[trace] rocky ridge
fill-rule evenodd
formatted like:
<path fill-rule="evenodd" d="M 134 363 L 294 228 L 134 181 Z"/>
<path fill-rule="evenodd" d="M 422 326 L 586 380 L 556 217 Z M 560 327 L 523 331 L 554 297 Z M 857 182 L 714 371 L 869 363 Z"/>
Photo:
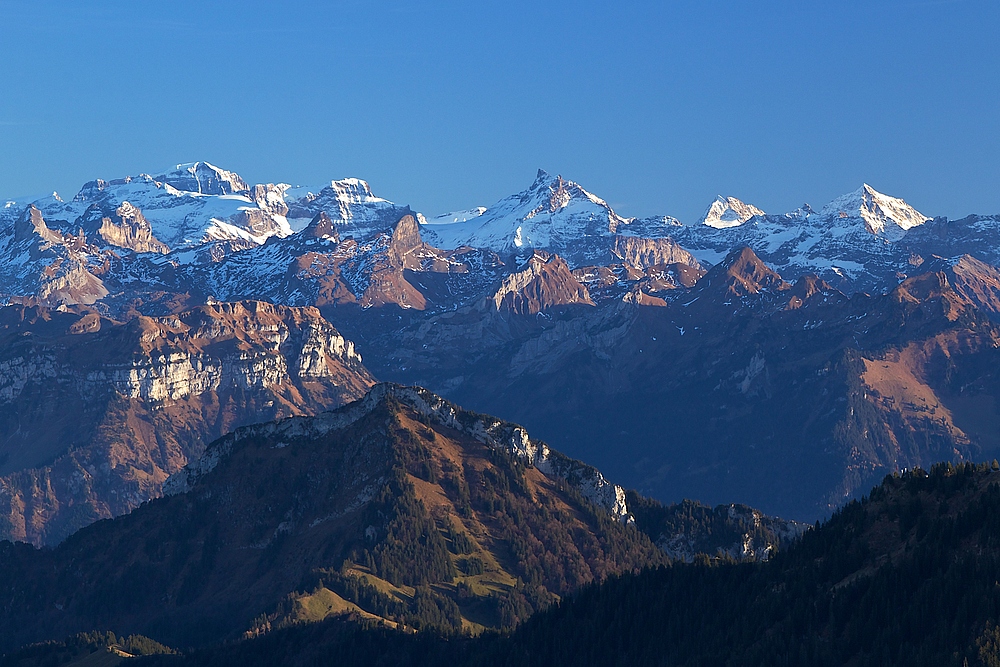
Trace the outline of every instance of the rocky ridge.
<path fill-rule="evenodd" d="M 468 413 L 422 389 L 378 384 L 362 399 L 334 412 L 241 428 L 211 445 L 205 456 L 171 479 L 168 496 L 145 504 L 126 516 L 89 526 L 50 551 L 0 543 L 0 565 L 11 575 L 1 585 L 4 595 L 34 591 L 30 601 L 18 607 L 18 623 L 3 622 L 0 648 L 86 627 L 96 619 L 187 645 L 264 632 L 273 627 L 349 612 L 411 627 L 508 627 L 582 585 L 615 573 L 662 561 L 663 555 L 630 523 L 624 493 L 590 466 L 574 461 L 529 438 L 522 428 L 488 416 Z M 331 601 L 318 615 L 304 615 L 318 600 Z M 58 575 L 72 561 L 73 583 Z M 118 596 L 139 578 L 144 582 L 128 596 Z"/>

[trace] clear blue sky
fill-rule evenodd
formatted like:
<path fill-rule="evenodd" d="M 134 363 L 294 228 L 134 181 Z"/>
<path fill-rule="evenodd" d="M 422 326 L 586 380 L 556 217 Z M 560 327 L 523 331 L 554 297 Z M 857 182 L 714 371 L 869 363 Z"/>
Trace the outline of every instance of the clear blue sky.
<path fill-rule="evenodd" d="M 701 213 L 716 194 L 735 195 L 774 213 L 789 210 L 806 201 L 817 206 L 866 182 L 934 216 L 1000 212 L 1000 3 L 995 0 L 928 0 L 699 2 L 419 2 L 190 2 L 0 1 L 0 196 L 58 191 L 70 197 L 84 181 L 152 170 L 177 162 L 203 159 L 237 171 L 251 182 L 283 180 L 307 185 L 349 175 L 368 179 L 377 193 L 430 214 L 492 202 L 529 185 L 539 167 L 578 181 L 626 215 L 672 214 L 689 221 Z"/>

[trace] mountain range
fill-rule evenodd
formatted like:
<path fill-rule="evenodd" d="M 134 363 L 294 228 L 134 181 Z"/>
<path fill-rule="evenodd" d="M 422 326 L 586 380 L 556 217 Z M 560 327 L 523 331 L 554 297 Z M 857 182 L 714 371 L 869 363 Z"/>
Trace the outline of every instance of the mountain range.
<path fill-rule="evenodd" d="M 718 196 L 694 225 L 666 216 L 626 218 L 577 183 L 540 171 L 527 189 L 495 203 L 431 217 L 375 195 L 366 182 L 352 177 L 311 187 L 248 183 L 234 172 L 200 162 L 86 185 L 68 202 L 57 195 L 9 200 L 0 211 L 0 647 L 0 665 L 106 664 L 181 648 L 185 654 L 136 658 L 138 664 L 313 663 L 324 650 L 358 661 L 425 664 L 549 664 L 562 658 L 628 664 L 775 664 L 942 664 L 1000 659 L 993 589 L 998 464 L 968 464 L 1000 455 L 1000 215 L 934 219 L 866 184 L 824 206 L 775 215 L 730 196 Z M 958 620 L 949 628 L 922 622 L 939 607 Z"/>
<path fill-rule="evenodd" d="M 893 470 L 991 455 L 1000 446 L 993 365 L 1000 290 L 1000 217 L 932 218 L 866 185 L 825 205 L 774 216 L 732 197 L 718 197 L 694 225 L 670 217 L 626 218 L 577 183 L 540 171 L 528 189 L 489 205 L 431 218 L 378 196 L 360 179 L 345 179 L 311 187 L 247 183 L 233 172 L 200 161 L 138 176 L 89 182 L 68 202 L 54 196 L 9 200 L 0 214 L 0 288 L 11 308 L 60 313 L 59 321 L 88 317 L 115 331 L 228 304 L 265 303 L 277 308 L 314 308 L 365 361 L 343 372 L 356 376 L 319 398 L 295 386 L 294 372 L 270 385 L 285 396 L 301 396 L 270 413 L 242 392 L 228 400 L 241 418 L 198 417 L 197 428 L 172 419 L 168 439 L 189 442 L 183 456 L 158 456 L 137 490 L 114 489 L 131 500 L 89 499 L 63 531 L 41 526 L 71 506 L 50 498 L 34 509 L 35 488 L 79 487 L 73 476 L 102 465 L 74 463 L 48 487 L 49 469 L 66 461 L 59 453 L 89 447 L 92 437 L 28 424 L 13 428 L 61 443 L 34 447 L 45 455 L 18 459 L 13 435 L 4 479 L 12 525 L 6 535 L 35 542 L 57 541 L 94 518 L 114 515 L 157 493 L 161 479 L 238 424 L 337 407 L 378 379 L 427 387 L 466 407 L 516 420 L 569 455 L 587 460 L 621 483 L 668 502 L 694 498 L 713 504 L 744 502 L 774 514 L 809 522 L 822 517 Z M 31 364 L 36 352 L 25 350 L 34 317 L 11 316 L 9 364 Z M 244 339 L 246 355 L 270 354 L 267 341 Z M 90 423 L 101 424 L 111 403 L 100 399 Z M 131 364 L 145 364 L 151 351 L 135 348 Z M 75 332 L 73 340 L 100 342 L 102 334 Z M 104 391 L 122 401 L 122 388 L 104 381 Z M 11 414 L 32 415 L 14 401 Z"/>
<path fill-rule="evenodd" d="M 330 297 L 315 290 L 316 272 L 337 273 L 347 289 L 341 298 L 361 300 L 371 280 L 371 267 L 386 250 L 386 237 L 404 215 L 413 214 L 426 245 L 409 258 L 408 270 L 436 274 L 475 273 L 534 249 L 561 255 L 572 268 L 615 264 L 637 244 L 660 251 L 637 256 L 633 250 L 628 263 L 643 271 L 653 264 L 680 260 L 689 265 L 714 266 L 733 249 L 748 245 L 767 263 L 790 278 L 812 272 L 846 293 L 882 291 L 902 274 L 909 275 L 934 254 L 947 257 L 977 248 L 981 261 L 996 262 L 994 238 L 1000 231 L 997 216 L 972 216 L 956 221 L 926 216 L 899 199 L 885 195 L 866 185 L 816 210 L 806 205 L 790 213 L 772 215 L 732 197 L 718 197 L 698 222 L 686 226 L 673 217 L 626 218 L 576 183 L 540 171 L 528 189 L 488 206 L 430 218 L 374 195 L 366 182 L 352 177 L 310 188 L 278 184 L 248 185 L 236 174 L 203 162 L 180 165 L 153 176 L 147 174 L 89 182 L 68 202 L 55 195 L 7 200 L 0 217 L 4 241 L 0 289 L 11 297 L 34 296 L 50 304 L 102 302 L 112 313 L 124 308 L 129 297 L 148 296 L 160 287 L 229 299 L 254 287 L 269 290 L 272 298 L 288 305 L 314 305 Z M 430 298 L 432 308 L 454 305 Z M 478 248 L 473 257 L 458 251 L 463 248 Z M 246 284 L 251 277 L 268 285 Z"/>

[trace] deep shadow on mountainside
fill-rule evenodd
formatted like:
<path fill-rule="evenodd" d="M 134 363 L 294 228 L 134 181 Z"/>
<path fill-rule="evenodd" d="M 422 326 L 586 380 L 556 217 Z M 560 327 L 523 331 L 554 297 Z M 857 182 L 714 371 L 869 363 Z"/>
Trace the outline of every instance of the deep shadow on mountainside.
<path fill-rule="evenodd" d="M 1000 660 L 1000 587 L 996 586 L 1000 563 L 1000 465 L 947 464 L 887 477 L 866 499 L 853 501 L 787 551 L 763 565 L 705 560 L 629 573 L 589 587 L 526 622 L 512 633 L 469 639 L 424 633 L 409 635 L 356 620 L 294 626 L 251 641 L 205 649 L 180 656 L 144 657 L 139 665 L 302 665 L 326 663 L 333 655 L 341 665 L 449 665 L 485 667 L 507 665 L 660 665 L 807 666 L 866 665 L 993 666 Z"/>
<path fill-rule="evenodd" d="M 362 344 L 368 364 L 379 377 L 429 386 L 461 404 L 513 418 L 558 447 L 595 464 L 613 478 L 661 499 L 697 498 L 712 503 L 737 499 L 775 514 L 809 521 L 826 515 L 889 472 L 943 460 L 973 460 L 997 451 L 999 331 L 996 324 L 997 270 L 969 257 L 957 262 L 927 263 L 927 272 L 908 278 L 885 295 L 845 295 L 812 275 L 788 284 L 746 248 L 736 251 L 689 288 L 680 288 L 659 307 L 612 301 L 595 306 L 561 301 L 526 315 L 508 310 L 467 308 L 428 317 L 383 313 L 377 329 L 334 308 L 323 311 Z"/>
<path fill-rule="evenodd" d="M 145 503 L 127 515 L 89 525 L 52 549 L 0 541 L 0 650 L 9 651 L 26 644 L 111 628 L 124 635 L 143 635 L 179 648 L 269 634 L 285 627 L 346 615 L 408 632 L 415 630 L 474 634 L 489 628 L 511 628 L 586 584 L 674 559 L 691 560 L 701 553 L 748 560 L 765 560 L 796 538 L 804 529 L 738 505 L 711 509 L 692 502 L 668 508 L 609 483 L 597 469 L 548 448 L 515 424 L 463 410 L 422 389 L 380 383 L 362 399 L 336 411 L 242 428 L 212 444 L 200 460 L 187 466 L 166 485 L 166 496 Z"/>

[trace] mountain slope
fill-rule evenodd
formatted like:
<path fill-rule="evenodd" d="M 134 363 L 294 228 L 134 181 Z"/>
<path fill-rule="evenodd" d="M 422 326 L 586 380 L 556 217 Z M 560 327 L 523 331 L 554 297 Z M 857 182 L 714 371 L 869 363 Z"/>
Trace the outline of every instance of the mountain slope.
<path fill-rule="evenodd" d="M 197 651 L 169 664 L 241 666 L 309 664 L 336 653 L 345 665 L 389 664 L 478 666 L 505 665 L 733 665 L 739 667 L 774 665 L 833 667 L 842 665 L 991 666 L 1000 658 L 1000 633 L 995 620 L 1000 608 L 1000 590 L 996 585 L 1000 536 L 1000 468 L 995 465 L 941 466 L 886 478 L 864 501 L 852 503 L 771 562 L 754 565 L 702 559 L 693 564 L 657 568 L 613 578 L 599 586 L 592 586 L 529 620 L 510 635 L 457 640 L 335 622 L 289 628 L 252 641 Z M 157 657 L 148 664 L 168 664 Z"/>
<path fill-rule="evenodd" d="M 423 390 L 379 384 L 364 399 L 332 413 L 243 428 L 213 444 L 202 458 L 169 482 L 167 497 L 144 504 L 129 515 L 87 527 L 50 551 L 0 542 L 0 567 L 5 572 L 0 597 L 17 602 L 0 608 L 0 646 L 6 648 L 95 627 L 114 627 L 184 646 L 261 632 L 297 619 L 319 599 L 345 599 L 368 614 L 414 627 L 510 626 L 589 581 L 663 561 L 664 555 L 640 532 L 629 524 L 625 494 L 590 466 L 569 459 L 528 437 L 521 427 L 464 411 Z M 333 611 L 325 606 L 316 620 Z"/>

